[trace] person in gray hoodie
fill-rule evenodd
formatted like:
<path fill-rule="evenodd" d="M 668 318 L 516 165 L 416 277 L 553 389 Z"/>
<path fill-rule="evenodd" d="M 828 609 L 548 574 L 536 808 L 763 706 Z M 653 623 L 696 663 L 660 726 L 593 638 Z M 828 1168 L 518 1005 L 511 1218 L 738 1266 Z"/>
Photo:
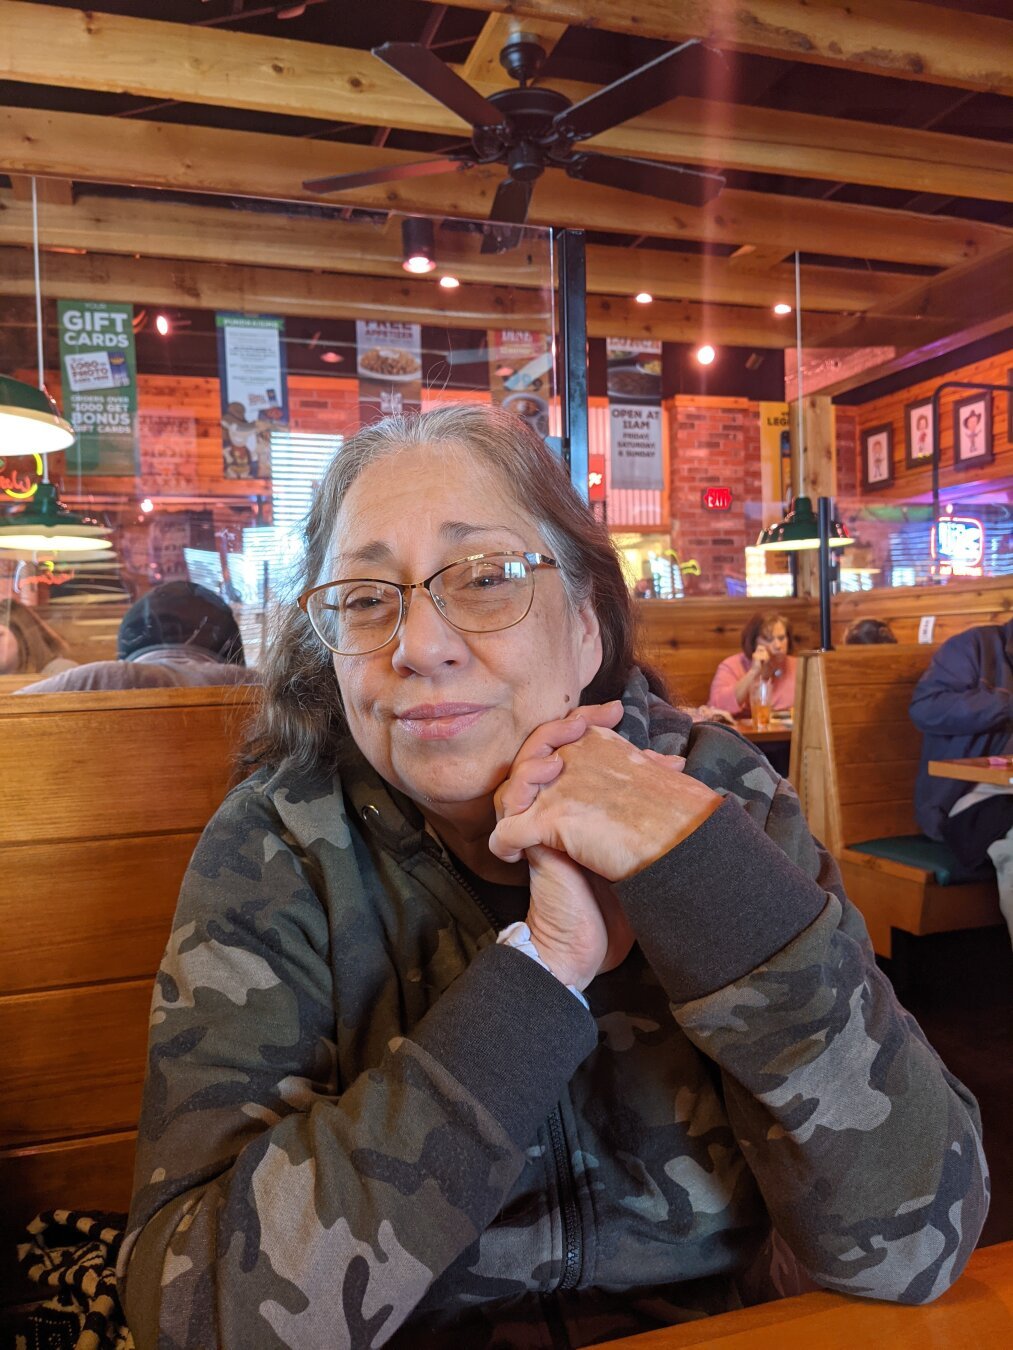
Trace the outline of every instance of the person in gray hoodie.
<path fill-rule="evenodd" d="M 913 1304 L 933 1299 L 957 1279 L 979 1236 L 989 1194 L 977 1107 L 893 996 L 830 855 L 811 837 L 792 789 L 739 734 L 671 707 L 633 654 L 633 604 L 610 539 L 537 434 L 504 409 L 457 405 L 368 427 L 347 441 L 324 474 L 309 517 L 301 600 L 282 613 L 268 648 L 264 699 L 248 756 L 259 768 L 231 792 L 205 831 L 188 871 L 154 993 L 133 1202 L 119 1258 L 120 1291 L 137 1350 L 352 1347 L 578 1347 L 727 1310 L 811 1285 Z"/>

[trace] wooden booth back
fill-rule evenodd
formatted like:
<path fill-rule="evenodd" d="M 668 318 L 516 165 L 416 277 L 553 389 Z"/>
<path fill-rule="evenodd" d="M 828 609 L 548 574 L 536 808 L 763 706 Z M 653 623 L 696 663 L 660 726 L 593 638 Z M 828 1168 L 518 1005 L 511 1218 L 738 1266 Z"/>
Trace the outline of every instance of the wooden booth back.
<path fill-rule="evenodd" d="M 5 1200 L 0 1226 L 0 1300 L 15 1300 L 22 1292 L 14 1271 L 13 1246 L 36 1211 L 54 1206 L 125 1210 L 129 1201 L 152 983 L 164 948 L 182 876 L 200 833 L 235 778 L 234 759 L 258 693 L 252 687 L 234 687 L 0 697 L 0 780 L 3 784 L 0 844 L 0 1191 Z"/>
<path fill-rule="evenodd" d="M 804 654 L 800 660 L 796 684 L 796 733 L 792 749 L 792 777 L 812 831 L 836 856 L 846 845 L 871 839 L 919 833 L 914 813 L 914 787 L 920 755 L 921 736 L 909 718 L 908 707 L 915 684 L 927 667 L 935 648 L 927 645 L 848 646 L 831 652 Z"/>

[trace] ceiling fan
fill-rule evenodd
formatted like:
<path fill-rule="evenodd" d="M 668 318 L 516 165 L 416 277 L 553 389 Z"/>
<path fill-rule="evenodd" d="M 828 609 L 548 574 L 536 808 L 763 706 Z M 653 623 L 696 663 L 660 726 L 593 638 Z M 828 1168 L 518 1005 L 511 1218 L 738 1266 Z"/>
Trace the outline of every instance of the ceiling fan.
<path fill-rule="evenodd" d="M 695 206 L 703 206 L 718 194 L 726 182 L 720 174 L 683 165 L 578 151 L 577 144 L 671 100 L 686 86 L 687 63 L 695 58 L 696 39 L 684 43 L 575 104 L 552 88 L 530 86 L 545 60 L 545 50 L 535 38 L 519 32 L 510 39 L 500 53 L 500 62 L 518 85 L 484 97 L 427 48 L 417 43 L 387 43 L 372 50 L 374 55 L 468 122 L 473 130 L 471 140 L 450 146 L 440 157 L 303 182 L 306 190 L 322 194 L 415 177 L 460 171 L 480 164 L 506 164 L 509 173 L 496 191 L 489 219 L 517 226 L 526 220 L 534 184 L 547 168 L 559 168 L 573 178 Z M 485 237 L 482 252 L 500 251 L 506 242 L 495 234 Z"/>

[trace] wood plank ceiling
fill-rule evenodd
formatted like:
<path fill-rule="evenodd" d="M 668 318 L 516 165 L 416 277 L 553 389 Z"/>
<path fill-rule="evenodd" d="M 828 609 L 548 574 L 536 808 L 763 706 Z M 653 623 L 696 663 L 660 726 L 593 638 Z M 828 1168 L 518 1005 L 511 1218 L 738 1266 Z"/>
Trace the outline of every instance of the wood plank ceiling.
<path fill-rule="evenodd" d="M 509 85 L 497 54 L 512 31 L 534 32 L 550 54 L 539 81 L 576 100 L 693 35 L 712 45 L 679 99 L 601 134 L 590 146 L 607 153 L 719 168 L 729 184 L 708 208 L 692 208 L 546 173 L 534 190 L 529 223 L 587 229 L 590 332 L 773 347 L 791 344 L 793 323 L 772 317 L 773 303 L 793 299 L 793 253 L 800 251 L 807 342 L 937 350 L 1008 325 L 1013 304 L 1013 25 L 1007 0 L 739 0 L 734 6 L 686 0 L 463 0 L 449 6 L 422 0 L 302 0 L 161 0 L 156 21 L 146 0 L 101 0 L 87 12 L 66 1 L 0 0 L 0 171 L 0 294 L 30 295 L 31 214 L 25 176 L 46 177 L 41 218 L 47 282 L 65 295 L 135 297 L 151 304 L 266 307 L 298 315 L 391 315 L 478 329 L 491 320 L 542 326 L 548 317 L 524 250 L 482 256 L 477 235 L 443 228 L 437 245 L 463 284 L 442 294 L 429 280 L 405 280 L 396 233 L 377 225 L 376 209 L 485 219 L 504 171 L 494 168 L 405 180 L 322 199 L 301 188 L 305 179 L 423 158 L 462 138 L 463 122 L 369 54 L 383 40 L 422 41 L 485 94 Z M 286 199 L 288 208 L 249 210 L 249 197 Z M 641 288 L 657 297 L 650 307 L 632 303 Z"/>

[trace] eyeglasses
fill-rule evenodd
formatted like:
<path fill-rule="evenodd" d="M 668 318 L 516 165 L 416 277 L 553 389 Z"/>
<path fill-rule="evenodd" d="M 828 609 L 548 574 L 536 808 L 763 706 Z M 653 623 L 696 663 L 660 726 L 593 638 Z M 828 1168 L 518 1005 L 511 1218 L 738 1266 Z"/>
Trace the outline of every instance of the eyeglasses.
<path fill-rule="evenodd" d="M 357 578 L 328 582 L 305 591 L 297 600 L 319 638 L 335 654 L 345 656 L 365 655 L 383 647 L 396 636 L 406 615 L 409 593 L 424 587 L 442 617 L 457 630 L 472 633 L 500 631 L 520 623 L 530 611 L 534 595 L 534 572 L 541 567 L 558 568 L 556 559 L 537 553 L 506 552 L 474 555 L 447 565 L 421 582 L 402 584 L 374 578 Z"/>

